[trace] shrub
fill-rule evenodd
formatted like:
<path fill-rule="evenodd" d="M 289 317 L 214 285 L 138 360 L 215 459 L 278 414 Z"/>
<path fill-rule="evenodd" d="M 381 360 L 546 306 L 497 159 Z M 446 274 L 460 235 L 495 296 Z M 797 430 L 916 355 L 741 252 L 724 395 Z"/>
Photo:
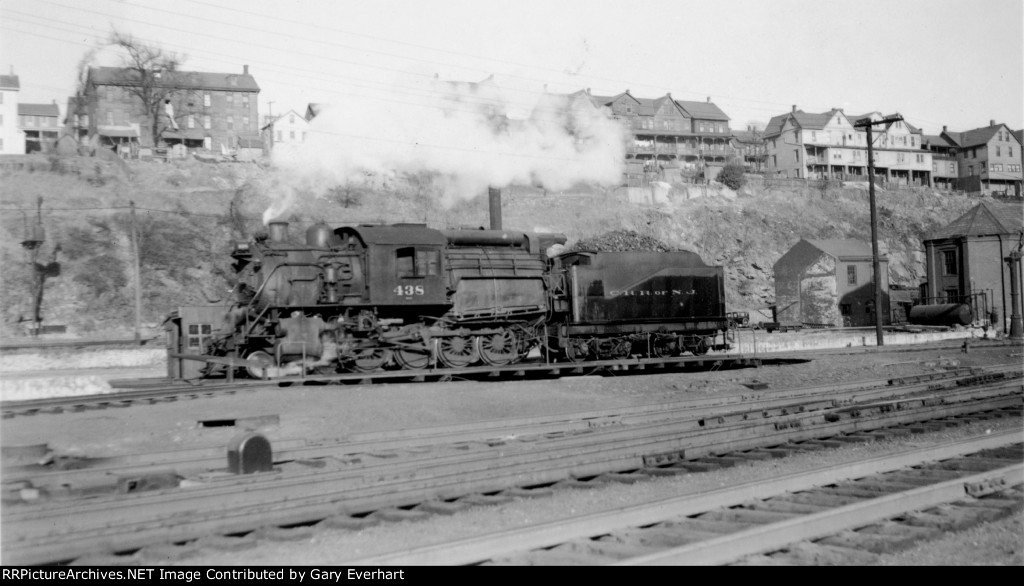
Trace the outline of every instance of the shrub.
<path fill-rule="evenodd" d="M 718 176 L 717 180 L 731 189 L 737 191 L 745 185 L 746 181 L 743 166 L 739 163 L 735 162 L 731 162 L 726 164 Z"/>

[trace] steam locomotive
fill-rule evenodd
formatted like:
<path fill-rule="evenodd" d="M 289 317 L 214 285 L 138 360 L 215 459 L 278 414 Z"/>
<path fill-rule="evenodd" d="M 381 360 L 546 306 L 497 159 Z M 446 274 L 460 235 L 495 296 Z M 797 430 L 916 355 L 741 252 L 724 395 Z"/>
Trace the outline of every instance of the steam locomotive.
<path fill-rule="evenodd" d="M 312 225 L 301 243 L 292 242 L 285 222 L 272 222 L 268 232 L 247 243 L 237 243 L 231 254 L 238 281 L 230 306 L 183 306 L 167 319 L 169 376 L 184 379 L 244 372 L 260 379 L 311 373 L 369 372 L 385 369 L 416 370 L 477 365 L 502 366 L 520 361 L 536 350 L 547 360 L 579 362 L 632 356 L 665 357 L 726 347 L 724 335 L 730 324 L 725 312 L 723 268 L 707 265 L 693 252 L 555 252 L 567 241 L 564 235 L 500 230 L 435 230 L 420 224 L 342 226 Z"/>

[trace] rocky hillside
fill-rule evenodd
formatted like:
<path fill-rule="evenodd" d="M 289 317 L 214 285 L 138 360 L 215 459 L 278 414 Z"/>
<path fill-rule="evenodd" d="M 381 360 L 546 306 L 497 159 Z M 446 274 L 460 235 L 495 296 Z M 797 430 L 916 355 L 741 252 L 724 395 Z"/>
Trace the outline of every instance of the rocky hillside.
<path fill-rule="evenodd" d="M 134 321 L 134 256 L 132 225 L 137 230 L 141 263 L 143 325 L 157 329 L 164 316 L 179 305 L 221 301 L 232 283 L 228 252 L 231 240 L 246 239 L 263 228 L 262 217 L 276 195 L 292 193 L 295 201 L 285 216 L 299 232 L 312 223 L 425 222 L 432 227 L 487 226 L 487 195 L 446 206 L 442 194 L 421 178 L 377 183 L 372 189 L 335 185 L 294 186 L 292 179 L 255 164 L 190 162 L 127 164 L 90 157 L 49 158 L 37 155 L 0 160 L 0 293 L 2 308 L 2 337 L 21 335 L 33 309 L 31 253 L 22 247 L 27 228 L 35 224 L 38 198 L 42 198 L 42 220 L 46 238 L 33 260 L 48 268 L 42 304 L 44 323 L 64 325 L 74 334 L 130 332 Z M 657 185 L 651 188 L 580 188 L 558 193 L 521 185 L 503 188 L 503 225 L 509 229 L 562 232 L 569 237 L 568 246 L 614 233 L 628 233 L 636 241 L 695 251 L 709 263 L 726 267 L 729 310 L 750 312 L 755 323 L 771 317 L 766 308 L 774 300 L 773 263 L 800 238 L 871 238 L 867 186 L 821 189 L 773 190 L 744 188 L 739 194 L 713 182 L 710 186 Z M 924 278 L 921 239 L 929 231 L 950 222 L 980 201 L 923 190 L 891 192 L 877 191 L 881 241 L 889 252 L 892 284 L 914 287 Z"/>

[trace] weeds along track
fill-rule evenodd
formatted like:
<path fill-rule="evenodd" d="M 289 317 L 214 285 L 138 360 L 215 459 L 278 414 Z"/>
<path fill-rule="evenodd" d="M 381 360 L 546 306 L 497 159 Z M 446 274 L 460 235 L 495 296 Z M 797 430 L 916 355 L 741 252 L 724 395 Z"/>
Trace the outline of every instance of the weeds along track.
<path fill-rule="evenodd" d="M 903 385 L 897 382 L 868 389 L 796 389 L 777 395 L 752 396 L 736 402 L 680 404 L 476 424 L 449 428 L 368 434 L 335 444 L 310 445 L 294 440 L 267 442 L 266 454 L 235 451 L 236 460 L 263 471 L 241 474 L 224 469 L 225 448 L 67 461 L 52 453 L 40 462 L 15 461 L 4 468 L 3 563 L 40 564 L 68 561 L 92 554 L 115 552 L 130 554 L 143 548 L 248 533 L 282 531 L 282 527 L 300 525 L 350 526 L 366 518 L 397 518 L 460 507 L 493 497 L 610 475 L 669 474 L 708 466 L 706 459 L 772 458 L 774 449 L 795 442 L 863 441 L 870 434 L 911 433 L 915 428 L 981 412 L 993 417 L 1019 412 L 1023 396 L 1018 372 L 959 373 L 945 380 Z"/>

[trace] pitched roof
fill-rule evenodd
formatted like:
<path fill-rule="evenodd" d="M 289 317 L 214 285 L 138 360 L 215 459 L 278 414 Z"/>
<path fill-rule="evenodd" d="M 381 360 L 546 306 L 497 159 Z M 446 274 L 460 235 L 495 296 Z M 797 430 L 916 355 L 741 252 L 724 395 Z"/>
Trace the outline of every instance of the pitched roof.
<path fill-rule="evenodd" d="M 16 90 L 20 89 L 19 79 L 17 75 L 0 75 L 0 89 L 12 89 Z"/>
<path fill-rule="evenodd" d="M 1024 229 L 1024 207 L 1019 204 L 1007 204 L 981 203 L 970 210 L 949 224 L 931 233 L 926 240 L 935 240 L 965 236 L 1000 235 L 1012 235 L 1017 234 Z"/>
<path fill-rule="evenodd" d="M 997 132 L 1001 131 L 1004 125 L 1002 124 L 995 125 L 974 129 L 963 132 L 952 132 L 948 131 L 943 133 L 958 146 L 965 148 L 987 144 Z"/>
<path fill-rule="evenodd" d="M 952 148 L 956 146 L 955 144 L 951 142 L 945 137 L 941 135 L 922 135 L 922 146 L 930 146 L 932 145 L 941 147 Z"/>
<path fill-rule="evenodd" d="M 59 108 L 56 103 L 46 104 L 18 103 L 18 116 L 36 116 L 59 117 Z"/>
<path fill-rule="evenodd" d="M 803 239 L 808 243 L 825 253 L 836 258 L 861 257 L 873 257 L 872 247 L 869 243 L 854 239 L 828 239 L 824 240 L 808 239 Z M 886 254 L 880 241 L 880 261 L 887 261 Z"/>
<path fill-rule="evenodd" d="M 716 120 L 727 121 L 731 119 L 715 104 L 709 101 L 705 102 L 675 100 L 676 103 L 693 118 L 707 120 Z"/>
<path fill-rule="evenodd" d="M 165 72 L 158 84 L 165 87 L 236 91 L 260 91 L 259 87 L 252 75 L 245 73 L 240 74 L 185 71 Z M 133 80 L 137 78 L 137 72 L 129 68 L 109 67 L 90 68 L 89 75 L 91 82 L 98 85 L 113 85 L 117 86 L 134 85 Z"/>

